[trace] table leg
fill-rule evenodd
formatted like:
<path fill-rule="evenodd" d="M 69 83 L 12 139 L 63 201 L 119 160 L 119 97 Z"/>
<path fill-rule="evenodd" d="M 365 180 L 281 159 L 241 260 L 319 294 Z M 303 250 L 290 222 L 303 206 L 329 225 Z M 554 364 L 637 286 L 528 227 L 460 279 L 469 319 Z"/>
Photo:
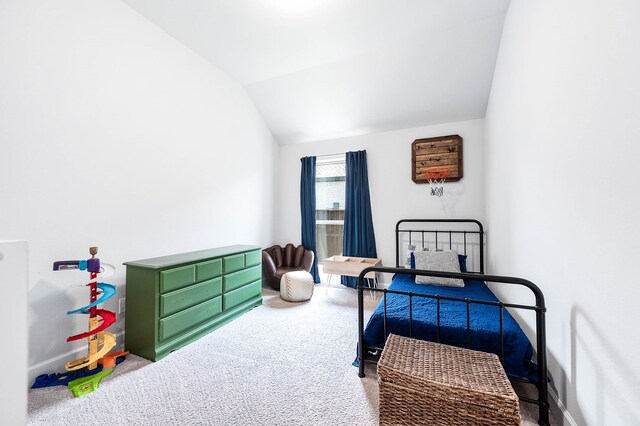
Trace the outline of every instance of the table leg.
<path fill-rule="evenodd" d="M 373 279 L 371 278 L 365 278 L 365 280 L 366 284 L 370 291 L 369 291 L 371 299 L 373 300 L 374 298 L 374 293 L 371 289 L 373 288 Z"/>

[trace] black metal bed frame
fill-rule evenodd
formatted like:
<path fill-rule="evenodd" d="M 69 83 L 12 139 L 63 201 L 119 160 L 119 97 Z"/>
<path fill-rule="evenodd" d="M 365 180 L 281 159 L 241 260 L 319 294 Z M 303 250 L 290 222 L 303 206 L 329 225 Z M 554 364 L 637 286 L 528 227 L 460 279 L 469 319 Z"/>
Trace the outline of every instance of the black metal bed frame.
<path fill-rule="evenodd" d="M 484 274 L 484 229 L 479 221 L 472 219 L 403 219 L 396 223 L 396 267 L 368 267 L 361 272 L 357 280 L 358 300 L 358 349 L 359 377 L 365 377 L 364 369 L 368 350 L 380 351 L 384 348 L 368 347 L 364 341 L 364 291 L 382 292 L 384 308 L 383 326 L 385 341 L 387 336 L 387 293 L 405 295 L 409 298 L 409 337 L 413 337 L 413 317 L 412 298 L 417 297 L 435 299 L 437 303 L 437 326 L 436 341 L 440 342 L 440 302 L 444 300 L 466 303 L 467 321 L 467 346 L 471 341 L 470 312 L 471 304 L 491 305 L 499 307 L 500 323 L 500 342 L 501 352 L 499 356 L 501 363 L 504 357 L 504 341 L 503 318 L 505 308 L 510 308 L 534 311 L 536 315 L 536 353 L 538 369 L 536 383 L 526 379 L 509 377 L 511 380 L 536 384 L 538 399 L 519 396 L 521 401 L 539 405 L 539 425 L 549 425 L 549 415 L 545 315 L 546 309 L 543 292 L 533 282 L 520 278 Z M 364 276 L 370 272 L 430 276 L 434 277 L 471 279 L 502 284 L 523 286 L 531 290 L 535 297 L 535 305 L 510 304 L 499 301 L 487 301 L 399 291 L 365 286 Z M 479 257 L 480 261 L 479 272 L 456 273 L 400 268 L 399 257 L 400 235 L 409 233 L 409 245 L 413 234 L 421 234 L 423 248 L 425 241 L 425 234 L 435 234 L 436 249 L 438 246 L 438 234 L 449 234 L 449 248 L 452 248 L 452 234 L 463 234 L 464 254 L 467 254 L 467 234 L 477 235 L 479 243 Z M 469 224 L 477 226 L 477 230 L 451 230 L 401 229 L 402 223 L 419 223 L 423 224 L 436 223 L 444 224 L 448 223 Z"/>

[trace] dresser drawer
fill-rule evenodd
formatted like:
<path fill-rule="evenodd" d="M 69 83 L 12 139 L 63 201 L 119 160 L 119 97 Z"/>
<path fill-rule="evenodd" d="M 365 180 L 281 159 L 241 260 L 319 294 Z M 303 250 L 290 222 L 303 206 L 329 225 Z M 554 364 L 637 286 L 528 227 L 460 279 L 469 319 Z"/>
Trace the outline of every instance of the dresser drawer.
<path fill-rule="evenodd" d="M 161 295 L 160 298 L 160 316 L 163 317 L 174 313 L 212 298 L 221 294 L 222 290 L 222 277 L 217 278 Z"/>
<path fill-rule="evenodd" d="M 258 250 L 259 251 L 248 252 L 250 253 L 245 253 L 245 266 L 248 267 L 256 265 L 261 264 L 262 255 L 262 251 Z"/>
<path fill-rule="evenodd" d="M 160 292 L 166 292 L 181 288 L 195 283 L 195 264 L 172 269 L 164 270 L 160 272 Z"/>
<path fill-rule="evenodd" d="M 223 271 L 226 275 L 226 273 L 234 272 L 244 268 L 244 254 L 242 253 L 237 255 L 227 256 L 223 258 Z"/>
<path fill-rule="evenodd" d="M 223 276 L 223 290 L 225 293 L 245 285 L 256 280 L 261 279 L 261 268 L 259 265 L 244 270 L 227 275 Z"/>
<path fill-rule="evenodd" d="M 159 320 L 159 330 L 158 337 L 160 341 L 167 339 L 189 328 L 209 319 L 222 312 L 222 297 L 220 296 Z"/>
<path fill-rule="evenodd" d="M 196 278 L 197 282 L 213 278 L 218 277 L 222 274 L 222 259 L 215 259 L 213 260 L 196 264 Z"/>
<path fill-rule="evenodd" d="M 228 293 L 223 294 L 223 302 L 225 311 L 243 303 L 244 302 L 253 298 L 261 295 L 262 285 L 261 280 L 259 280 L 232 291 Z"/>

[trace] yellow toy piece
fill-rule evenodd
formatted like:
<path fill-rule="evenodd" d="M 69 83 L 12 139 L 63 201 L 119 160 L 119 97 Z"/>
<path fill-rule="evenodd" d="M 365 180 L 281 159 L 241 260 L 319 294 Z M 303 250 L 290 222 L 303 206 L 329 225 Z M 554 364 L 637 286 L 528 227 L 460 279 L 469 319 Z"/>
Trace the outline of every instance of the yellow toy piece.
<path fill-rule="evenodd" d="M 89 366 L 93 364 L 97 365 L 97 361 L 105 356 L 116 344 L 116 335 L 108 332 L 101 332 L 97 334 L 96 345 L 101 344 L 102 346 L 98 351 L 90 354 L 89 356 L 77 359 L 69 362 L 65 365 L 65 370 L 70 371 L 77 370 Z"/>

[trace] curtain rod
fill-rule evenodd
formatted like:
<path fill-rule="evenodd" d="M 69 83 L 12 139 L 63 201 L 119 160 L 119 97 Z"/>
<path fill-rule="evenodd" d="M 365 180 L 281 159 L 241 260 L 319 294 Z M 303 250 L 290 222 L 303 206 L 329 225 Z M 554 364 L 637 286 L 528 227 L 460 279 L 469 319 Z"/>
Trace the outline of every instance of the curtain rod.
<path fill-rule="evenodd" d="M 316 158 L 336 157 L 337 156 L 346 155 L 346 152 L 344 152 L 342 153 L 327 154 L 321 155 L 316 155 Z"/>
<path fill-rule="evenodd" d="M 346 153 L 349 152 L 359 152 L 357 151 L 347 151 L 343 152 L 330 154 L 318 155 L 313 155 L 318 159 L 319 159 L 331 157 L 346 156 Z"/>

